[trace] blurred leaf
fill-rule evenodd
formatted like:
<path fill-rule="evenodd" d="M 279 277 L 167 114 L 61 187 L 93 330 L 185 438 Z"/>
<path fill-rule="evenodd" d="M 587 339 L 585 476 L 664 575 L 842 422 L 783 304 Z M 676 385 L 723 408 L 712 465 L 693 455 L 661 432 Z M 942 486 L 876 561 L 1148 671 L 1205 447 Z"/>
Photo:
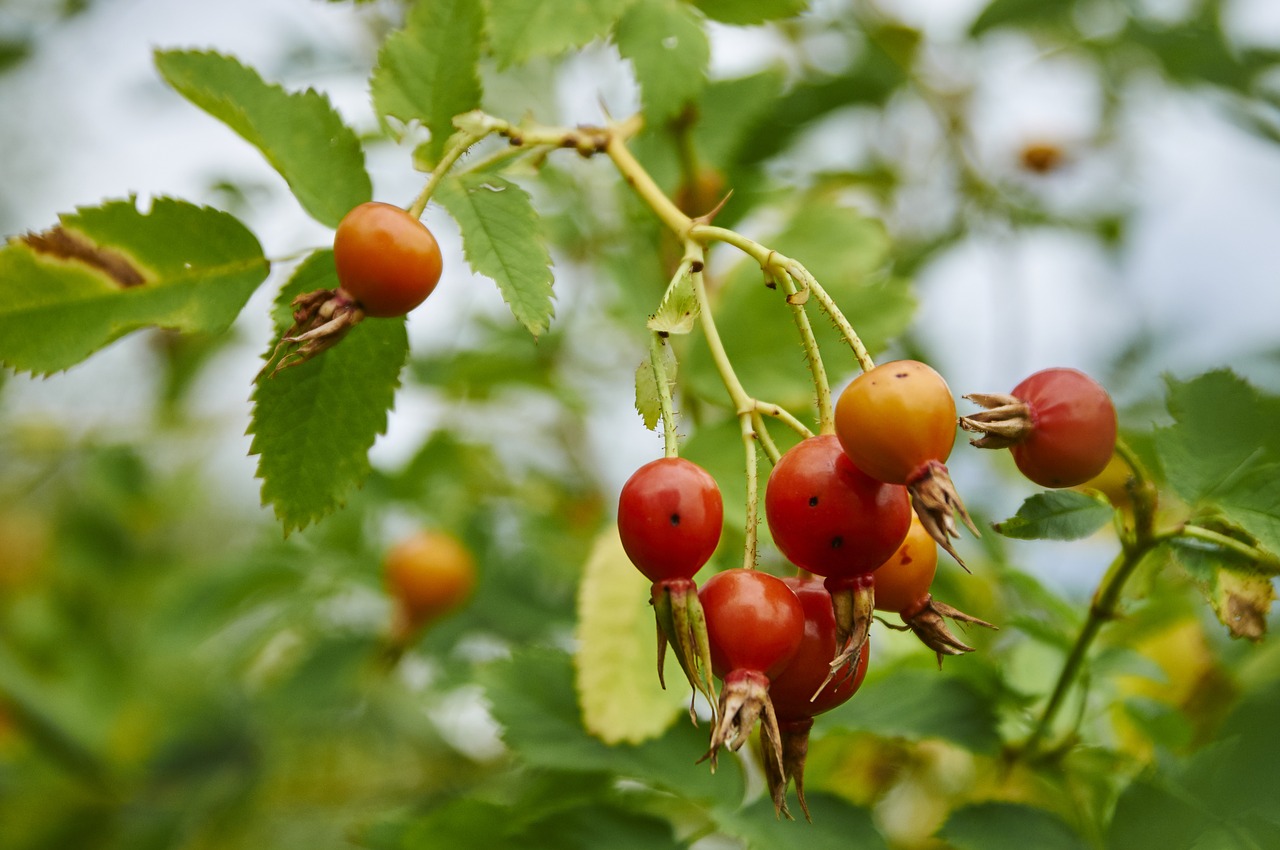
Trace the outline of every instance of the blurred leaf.
<path fill-rule="evenodd" d="M 564 360 L 566 337 L 559 333 L 549 333 L 533 341 L 523 328 L 496 317 L 479 319 L 478 323 L 479 339 L 465 348 L 451 347 L 413 357 L 410 362 L 411 373 L 415 381 L 425 386 L 437 387 L 449 398 L 487 401 L 504 390 L 515 388 L 529 388 L 555 395 L 561 403 L 576 409 L 584 404 L 574 389 L 558 379 L 557 366 Z"/>
<path fill-rule="evenodd" d="M 952 812 L 939 835 L 958 850 L 1022 850 L 1032 846 L 1038 850 L 1085 850 L 1090 846 L 1056 816 L 1046 811 L 1019 804 L 994 802 L 968 806 Z"/>
<path fill-rule="evenodd" d="M 47 374 L 71 367 L 115 339 L 145 326 L 154 325 L 189 332 L 223 333 L 267 274 L 269 266 L 255 237 L 230 215 L 177 200 L 154 199 L 148 213 L 139 212 L 134 199 L 114 201 L 61 216 L 59 225 L 48 231 L 16 238 L 0 249 L 0 362 L 20 371 Z"/>
<path fill-rule="evenodd" d="M 262 481 L 262 501 L 272 506 L 286 533 L 305 527 L 341 506 L 351 488 L 360 484 L 369 473 L 368 451 L 384 431 L 399 383 L 399 373 L 409 350 L 404 319 L 368 319 L 355 326 L 339 344 L 315 358 L 259 379 L 252 394 L 254 408 L 249 432 L 253 437 L 249 453 L 259 456 L 257 475 Z M 277 331 L 283 332 L 279 315 L 299 293 L 338 286 L 331 250 L 314 252 L 297 270 L 277 298 Z"/>
<path fill-rule="evenodd" d="M 554 56 L 606 35 L 615 22 L 636 0 L 541 0 L 535 3 L 524 0 L 487 0 L 487 23 L 491 50 L 501 66 L 519 64 L 535 56 Z"/>
<path fill-rule="evenodd" d="M 710 58 L 710 44 L 699 19 L 686 3 L 675 0 L 636 0 L 618 22 L 614 36 L 620 53 L 633 64 L 640 87 L 644 114 L 651 126 L 659 126 L 679 114 L 686 105 L 696 100 L 705 86 L 707 69 Z"/>
<path fill-rule="evenodd" d="M 972 24 L 970 30 L 971 35 L 980 35 L 992 29 L 1002 27 L 1022 27 L 1033 28 L 1051 24 L 1059 25 L 1070 20 L 1070 16 L 1075 4 L 1074 0 L 992 0 L 982 11 Z"/>
<path fill-rule="evenodd" d="M 1014 517 L 991 525 L 997 532 L 1010 538 L 1028 540 L 1046 539 L 1057 540 L 1078 540 L 1089 536 L 1106 525 L 1113 515 L 1113 508 L 1105 499 L 1074 490 L 1052 490 L 1033 495 L 1025 500 Z"/>
<path fill-rule="evenodd" d="M 847 850 L 855 847 L 859 850 L 885 850 L 888 845 L 875 827 L 869 810 L 856 806 L 832 794 L 811 791 L 805 795 L 813 819 L 811 823 L 795 823 L 779 819 L 769 799 L 759 799 L 749 806 L 736 810 L 718 809 L 715 813 L 716 822 L 722 831 L 743 841 L 747 850 L 768 850 L 801 845 L 807 850 Z"/>
<path fill-rule="evenodd" d="M 1248 91 L 1253 74 L 1241 61 L 1239 53 L 1229 42 L 1220 24 L 1220 2 L 1206 2 L 1199 5 L 1194 17 L 1171 24 L 1137 16 L 1130 16 L 1123 36 L 1126 44 L 1143 46 L 1154 55 L 1170 79 L 1185 85 L 1213 84 L 1244 93 Z"/>
<path fill-rule="evenodd" d="M 494 717 L 504 728 L 503 739 L 524 761 L 533 766 L 570 771 L 602 771 L 629 778 L 697 800 L 737 806 L 744 791 L 743 779 L 733 760 L 722 760 L 720 770 L 713 776 L 705 764 L 694 764 L 707 750 L 706 732 L 686 723 L 678 723 L 664 736 L 636 746 L 624 745 L 610 746 L 587 734 L 582 725 L 573 685 L 573 671 L 569 655 L 555 651 L 526 649 L 481 671 L 480 680 L 487 693 Z"/>
<path fill-rule="evenodd" d="M 1177 548 L 1178 560 L 1188 571 L 1220 621 L 1229 631 L 1232 637 L 1260 641 L 1266 634 L 1268 620 L 1275 594 L 1271 575 L 1252 569 L 1247 565 L 1231 564 L 1218 553 L 1187 545 L 1182 545 Z"/>
<path fill-rule="evenodd" d="M 833 724 L 869 732 L 886 737 L 901 737 L 913 740 L 940 738 L 977 753 L 995 753 L 1001 746 L 994 704 L 970 683 L 938 672 L 899 669 L 873 681 L 869 679 L 857 698 L 824 716 Z"/>
<path fill-rule="evenodd" d="M 452 117 L 479 107 L 482 91 L 478 68 L 484 24 L 482 4 L 473 0 L 432 0 L 411 5 L 404 28 L 392 34 L 383 42 L 370 84 L 375 109 L 379 115 L 394 117 L 404 122 L 419 120 L 432 134 L 426 148 L 431 163 L 437 162 L 454 130 Z"/>
<path fill-rule="evenodd" d="M 1171 484 L 1178 494 L 1192 504 L 1220 497 L 1232 490 L 1242 477 L 1264 463 L 1280 460 L 1280 431 L 1271 425 L 1280 419 L 1280 400 L 1270 396 L 1265 397 L 1233 372 L 1224 369 L 1209 372 L 1185 382 L 1169 379 L 1168 384 L 1168 408 L 1175 421 L 1173 425 L 1156 429 L 1156 444 L 1161 463 Z"/>
<path fill-rule="evenodd" d="M 279 86 L 268 84 L 252 69 L 227 56 L 212 52 L 178 51 L 156 51 L 155 63 L 162 76 L 184 97 L 230 127 L 257 148 L 286 181 L 304 209 L 318 221 L 334 228 L 349 210 L 371 198 L 372 186 L 364 167 L 363 151 L 355 134 L 343 122 L 325 95 L 310 89 L 300 93 L 289 93 Z"/>
<path fill-rule="evenodd" d="M 916 303 L 907 286 L 899 281 L 874 280 L 871 275 L 885 260 L 889 243 L 881 225 L 852 210 L 817 199 L 798 208 L 783 232 L 763 244 L 803 263 L 811 271 L 850 321 L 869 350 L 877 351 L 907 327 Z M 792 315 L 781 289 L 767 289 L 759 266 L 746 259 L 734 267 L 720 287 L 713 309 L 726 351 L 750 394 L 796 411 L 813 407 L 814 391 Z M 838 376 L 853 368 L 853 354 L 812 298 L 806 308 L 829 375 Z M 704 398 L 724 404 L 726 392 L 701 335 L 684 362 L 690 388 Z"/>
<path fill-rule="evenodd" d="M 546 331 L 553 315 L 551 261 L 540 230 L 540 222 L 527 193 L 518 186 L 495 175 L 464 174 L 448 179 L 441 184 L 437 197 L 460 225 L 467 260 L 475 272 L 494 280 L 516 318 L 536 337 Z"/>
<path fill-rule="evenodd" d="M 748 26 L 761 24 L 770 20 L 793 17 L 805 11 L 809 5 L 808 0 L 753 0 L 747 3 L 740 0 L 694 0 L 694 4 L 711 19 L 727 24 Z"/>
<path fill-rule="evenodd" d="M 628 743 L 635 744 L 660 735 L 670 726 L 684 700 L 684 678 L 672 664 L 667 664 L 668 691 L 660 688 L 655 667 L 655 623 L 652 607 L 648 602 L 651 582 L 635 569 L 624 551 L 615 525 L 610 523 L 598 537 L 588 558 L 579 590 L 575 656 L 576 688 L 586 730 L 608 744 Z"/>
<path fill-rule="evenodd" d="M 674 837 L 670 823 L 652 816 L 626 810 L 615 805 L 593 804 L 555 813 L 530 825 L 524 832 L 519 846 L 544 848 L 548 850 L 598 850 L 605 847 L 611 850 L 660 850 L 680 848 L 687 846 Z"/>

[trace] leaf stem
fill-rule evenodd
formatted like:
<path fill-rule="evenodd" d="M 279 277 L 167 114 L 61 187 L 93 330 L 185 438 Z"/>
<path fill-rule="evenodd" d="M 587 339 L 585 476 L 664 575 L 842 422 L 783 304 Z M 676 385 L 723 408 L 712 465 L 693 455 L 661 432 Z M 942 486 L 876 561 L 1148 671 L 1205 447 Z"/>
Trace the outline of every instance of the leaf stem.
<path fill-rule="evenodd" d="M 835 428 L 830 386 L 821 354 L 804 305 L 811 290 L 808 286 L 802 291 L 797 287 L 794 279 L 789 272 L 784 269 L 773 277 L 781 284 L 800 336 L 810 370 L 817 399 L 819 419 L 819 431 L 825 434 L 834 433 Z"/>
<path fill-rule="evenodd" d="M 1280 575 L 1280 557 L 1236 538 L 1191 523 L 1187 523 L 1169 532 L 1156 537 L 1162 540 L 1171 540 L 1181 537 L 1199 540 L 1249 561 L 1252 566 L 1271 575 Z"/>

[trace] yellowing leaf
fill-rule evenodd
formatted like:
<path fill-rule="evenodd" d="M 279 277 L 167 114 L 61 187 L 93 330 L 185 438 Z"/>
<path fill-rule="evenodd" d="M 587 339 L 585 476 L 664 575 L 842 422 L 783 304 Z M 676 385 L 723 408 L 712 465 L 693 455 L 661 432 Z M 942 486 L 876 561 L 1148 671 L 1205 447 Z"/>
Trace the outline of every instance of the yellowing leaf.
<path fill-rule="evenodd" d="M 669 728 L 689 693 L 684 677 L 669 653 L 665 677 L 671 688 L 665 692 L 659 685 L 656 667 L 656 630 L 650 599 L 650 582 L 629 562 L 614 526 L 598 537 L 586 564 L 578 595 L 578 625 L 576 633 L 575 684 L 586 730 L 608 744 L 637 743 L 657 737 Z"/>

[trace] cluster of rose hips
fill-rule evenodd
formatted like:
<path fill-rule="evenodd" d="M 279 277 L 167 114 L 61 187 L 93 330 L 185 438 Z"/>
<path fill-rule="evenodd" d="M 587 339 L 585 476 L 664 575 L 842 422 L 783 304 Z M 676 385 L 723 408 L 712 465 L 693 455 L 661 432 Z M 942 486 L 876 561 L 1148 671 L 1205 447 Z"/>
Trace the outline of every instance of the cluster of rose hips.
<path fill-rule="evenodd" d="M 746 567 L 714 573 L 699 590 L 692 579 L 718 547 L 723 519 L 722 496 L 711 474 L 686 459 L 671 455 L 645 464 L 625 483 L 619 498 L 618 529 L 629 559 L 653 583 L 651 592 L 658 628 L 660 677 L 666 647 L 670 644 L 692 687 L 706 697 L 713 711 L 709 754 L 713 768 L 719 747 L 740 748 L 759 720 L 766 773 L 776 809 L 787 816 L 786 789 L 792 779 L 804 812 L 803 772 L 812 718 L 847 701 L 861 685 L 868 662 L 870 624 L 875 610 L 898 613 L 904 624 L 941 658 L 972 651 L 950 631 L 944 620 L 991 626 L 933 598 L 929 590 L 936 571 L 938 544 L 955 557 L 956 516 L 976 532 L 945 466 L 954 443 L 957 421 L 954 398 L 940 374 L 919 361 L 894 361 L 861 374 L 842 392 L 835 409 L 835 432 L 805 438 L 778 459 L 765 487 L 765 517 L 776 547 L 803 577 L 782 578 Z M 1107 393 L 1087 375 L 1071 369 L 1048 369 L 1030 376 L 1009 394 L 968 396 L 986 410 L 958 420 L 963 428 L 983 434 L 973 444 L 985 448 L 1010 448 L 1020 470 L 1032 481 L 1047 487 L 1078 486 L 1101 472 L 1112 455 L 1116 434 L 1116 411 Z"/>

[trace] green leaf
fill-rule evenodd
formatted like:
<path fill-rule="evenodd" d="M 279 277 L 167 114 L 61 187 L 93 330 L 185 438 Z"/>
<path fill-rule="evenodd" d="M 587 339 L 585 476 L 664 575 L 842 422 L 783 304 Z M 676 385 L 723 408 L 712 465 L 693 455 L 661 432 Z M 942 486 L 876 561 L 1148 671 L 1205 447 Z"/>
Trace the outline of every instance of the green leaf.
<path fill-rule="evenodd" d="M 395 842 L 382 845 L 375 842 L 374 847 L 384 846 L 398 850 L 448 850 L 468 846 L 482 846 L 496 850 L 516 847 L 519 843 L 509 834 L 513 814 L 509 808 L 488 802 L 467 798 L 453 800 L 399 827 Z"/>
<path fill-rule="evenodd" d="M 851 322 L 868 348 L 875 353 L 907 327 L 916 306 L 905 282 L 875 278 L 872 273 L 886 261 L 888 241 L 881 224 L 850 209 L 817 200 L 799 207 L 784 231 L 764 244 L 803 263 L 816 277 Z M 792 315 L 781 289 L 767 289 L 759 266 L 744 260 L 725 279 L 713 308 L 726 351 L 750 394 L 796 411 L 813 407 L 814 391 Z M 838 376 L 856 367 L 853 354 L 812 297 L 806 308 L 829 375 Z M 684 362 L 690 387 L 705 399 L 723 401 L 726 393 L 701 335 Z"/>
<path fill-rule="evenodd" d="M 317 521 L 343 504 L 348 491 L 362 482 L 369 472 L 368 452 L 378 436 L 384 432 L 409 345 L 403 318 L 391 319 L 367 319 L 354 327 L 338 345 L 310 360 L 259 379 L 254 391 L 250 454 L 259 455 L 257 475 L 262 481 L 262 501 L 271 505 L 287 533 Z M 296 294 L 337 287 L 331 250 L 314 252 L 298 269 L 277 298 L 277 310 L 285 310 Z M 277 332 L 285 329 L 277 313 Z"/>
<path fill-rule="evenodd" d="M 957 850 L 1023 850 L 1033 846 L 1038 850 L 1086 850 L 1090 846 L 1064 822 L 1055 815 L 1043 810 L 1019 804 L 992 802 L 969 806 L 953 811 L 939 835 Z"/>
<path fill-rule="evenodd" d="M 983 10 L 970 27 L 970 34 L 978 35 L 995 28 L 1007 26 L 1020 27 L 1034 27 L 1067 21 L 1074 6 L 1073 0 L 993 0 Z"/>
<path fill-rule="evenodd" d="M 809 4 L 808 0 L 754 0 L 750 3 L 739 0 L 694 0 L 694 5 L 710 18 L 723 23 L 735 25 L 758 25 L 770 20 L 793 17 L 807 10 Z"/>
<path fill-rule="evenodd" d="M 1186 382 L 1168 381 L 1167 405 L 1175 423 L 1156 430 L 1156 448 L 1169 482 L 1178 494 L 1192 504 L 1214 499 L 1231 490 L 1240 478 L 1264 463 L 1280 461 L 1280 430 L 1273 426 L 1280 418 L 1280 399 L 1263 395 L 1230 370 L 1216 370 Z"/>
<path fill-rule="evenodd" d="M 1258 467 L 1241 477 L 1229 491 L 1220 496 L 1218 506 L 1227 519 L 1241 527 L 1254 537 L 1261 547 L 1274 554 L 1280 554 L 1280 464 L 1269 464 Z"/>
<path fill-rule="evenodd" d="M 541 850 L 598 850 L 603 847 L 612 850 L 677 850 L 688 845 L 677 840 L 668 821 L 611 805 L 594 804 L 558 812 L 536 821 L 523 831 L 520 847 L 537 847 Z"/>
<path fill-rule="evenodd" d="M 1104 526 L 1112 518 L 1113 508 L 1105 499 L 1074 490 L 1051 490 L 1034 495 L 1026 499 L 1012 518 L 993 524 L 993 528 L 999 533 L 1010 538 L 1028 540 L 1044 539 L 1059 540 L 1076 540 L 1089 536 Z"/>
<path fill-rule="evenodd" d="M 164 197 L 153 201 L 149 213 L 139 212 L 135 199 L 114 201 L 61 216 L 59 225 L 46 232 L 16 237 L 0 250 L 0 362 L 17 370 L 46 374 L 74 366 L 113 340 L 145 326 L 158 326 L 186 332 L 223 333 L 270 271 L 257 239 L 232 215 Z"/>
<path fill-rule="evenodd" d="M 659 387 L 650 358 L 646 358 L 638 365 L 635 376 L 636 398 L 635 405 L 647 429 L 654 430 L 661 419 L 661 403 L 659 395 Z M 663 344 L 660 351 L 669 386 L 669 392 L 673 392 L 677 371 L 677 362 L 670 346 Z"/>
<path fill-rule="evenodd" d="M 723 760 L 714 777 L 705 764 L 695 764 L 707 748 L 706 730 L 694 728 L 690 723 L 677 723 L 663 737 L 635 745 L 608 745 L 585 732 L 575 695 L 571 659 L 563 652 L 541 649 L 525 649 L 506 660 L 489 665 L 478 676 L 485 690 L 495 719 L 503 726 L 503 740 L 530 766 L 577 772 L 605 772 L 632 779 L 694 799 L 737 807 L 744 791 L 743 777 L 732 760 Z"/>
<path fill-rule="evenodd" d="M 163 78 L 183 96 L 224 123 L 257 148 L 285 180 L 304 209 L 319 222 L 334 228 L 349 210 L 371 198 L 372 189 L 358 138 L 343 122 L 326 96 L 311 89 L 291 94 L 279 86 L 266 83 L 257 72 L 231 57 L 211 52 L 179 51 L 156 51 L 155 63 Z"/>
<path fill-rule="evenodd" d="M 585 566 L 577 598 L 578 624 L 575 636 L 578 649 L 575 654 L 576 685 L 586 730 L 608 744 L 638 743 L 661 735 L 671 724 L 685 699 L 682 695 L 685 681 L 676 664 L 668 663 L 665 671 L 670 690 L 663 690 L 658 682 L 655 659 L 656 628 L 652 606 L 648 604 L 650 582 L 633 567 L 624 550 L 615 525 L 611 524 L 597 539 Z"/>
<path fill-rule="evenodd" d="M 553 56 L 586 44 L 596 38 L 606 35 L 615 22 L 635 0 L 536 0 L 487 0 L 487 19 L 491 50 L 501 66 L 519 64 L 535 56 Z"/>
<path fill-rule="evenodd" d="M 991 700 L 968 682 L 933 671 L 901 669 L 867 683 L 855 699 L 824 716 L 832 723 L 888 737 L 902 737 L 913 740 L 941 737 L 976 753 L 995 753 L 1002 744 L 997 729 L 998 718 Z"/>
<path fill-rule="evenodd" d="M 654 332 L 664 335 L 681 335 L 690 333 L 696 325 L 700 309 L 694 290 L 691 276 L 686 271 L 667 291 L 657 310 L 648 320 L 647 327 Z"/>
<path fill-rule="evenodd" d="M 686 105 L 697 100 L 706 84 L 706 74 L 710 56 L 710 43 L 698 17 L 687 4 L 673 0 L 638 0 L 618 22 L 614 37 L 621 55 L 632 62 L 640 87 L 644 115 L 652 125 L 659 126 L 680 113 Z"/>
<path fill-rule="evenodd" d="M 831 794 L 810 791 L 805 796 L 813 819 L 809 824 L 793 823 L 777 818 L 771 800 L 761 799 L 740 810 L 716 810 L 715 819 L 721 831 L 743 840 L 747 850 L 770 850 L 802 845 L 807 850 L 884 850 L 888 845 L 876 829 L 869 811 Z"/>
<path fill-rule="evenodd" d="M 383 43 L 370 84 L 375 109 L 379 115 L 394 117 L 404 122 L 419 121 L 432 133 L 425 151 L 432 162 L 438 160 L 453 130 L 452 117 L 476 108 L 481 104 L 482 88 L 478 69 L 483 35 L 483 6 L 475 0 L 431 0 L 412 5 L 404 28 L 394 33 Z"/>
<path fill-rule="evenodd" d="M 554 313 L 551 260 L 541 234 L 539 219 L 528 194 L 520 187 L 495 175 L 465 173 L 441 183 L 437 197 L 461 227 L 465 256 L 474 271 L 495 281 L 515 316 L 535 337 L 546 331 Z"/>

